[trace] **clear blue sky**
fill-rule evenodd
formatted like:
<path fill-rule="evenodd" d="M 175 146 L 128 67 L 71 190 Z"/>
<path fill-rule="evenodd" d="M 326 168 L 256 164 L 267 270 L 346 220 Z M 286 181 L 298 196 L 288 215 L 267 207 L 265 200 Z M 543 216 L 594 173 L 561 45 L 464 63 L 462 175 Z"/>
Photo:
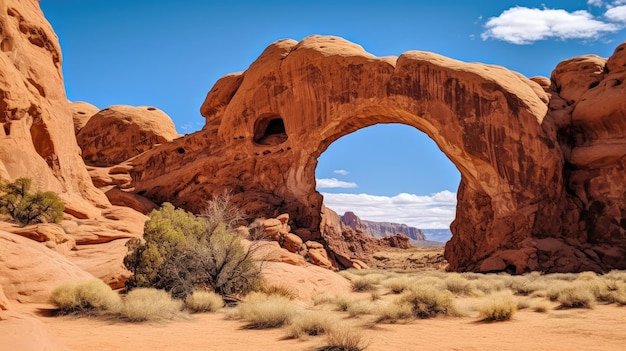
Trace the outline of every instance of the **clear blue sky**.
<path fill-rule="evenodd" d="M 172 117 L 180 133 L 190 133 L 201 128 L 204 122 L 199 113 L 199 108 L 206 94 L 217 79 L 226 74 L 245 70 L 270 43 L 283 38 L 301 39 L 312 34 L 337 35 L 362 45 L 364 49 L 378 56 L 398 55 L 409 50 L 431 51 L 460 60 L 498 64 L 528 76 L 548 76 L 558 62 L 574 56 L 591 53 L 608 57 L 618 44 L 626 40 L 626 0 L 509 1 L 503 0 L 479 1 L 323 1 L 308 2 L 288 1 L 110 0 L 41 0 L 41 7 L 59 37 L 64 57 L 63 69 L 68 98 L 73 101 L 87 101 L 101 108 L 116 104 L 151 105 L 162 109 Z M 454 216 L 454 198 L 459 182 L 459 173 L 430 140 L 418 131 L 404 126 L 387 125 L 370 127 L 338 140 L 322 155 L 317 171 L 318 189 L 326 194 L 327 204 L 339 212 L 350 208 L 365 219 L 402 221 L 421 227 L 445 227 Z"/>

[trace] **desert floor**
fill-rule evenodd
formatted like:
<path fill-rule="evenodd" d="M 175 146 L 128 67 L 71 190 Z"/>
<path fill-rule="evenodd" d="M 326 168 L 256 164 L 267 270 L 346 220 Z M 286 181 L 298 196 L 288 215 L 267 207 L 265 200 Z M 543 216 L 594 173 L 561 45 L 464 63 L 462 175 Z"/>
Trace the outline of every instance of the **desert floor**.
<path fill-rule="evenodd" d="M 626 350 L 626 308 L 613 305 L 599 305 L 591 309 L 552 310 L 546 313 L 538 313 L 524 310 L 517 312 L 511 321 L 486 323 L 467 317 L 460 318 L 448 317 L 414 321 L 404 324 L 378 324 L 372 327 L 365 319 L 346 319 L 344 323 L 361 324 L 364 339 L 368 345 L 367 350 L 566 350 Z M 156 323 L 139 324 L 105 321 L 93 318 L 59 317 L 38 316 L 52 335 L 71 350 L 81 351 L 158 350 L 314 350 L 324 345 L 324 336 L 309 337 L 305 339 L 287 339 L 284 329 L 245 330 L 243 322 L 227 319 L 224 312 L 192 315 L 191 319 Z M 51 307 L 42 305 L 27 305 L 22 307 L 23 311 L 41 315 L 37 310 Z"/>

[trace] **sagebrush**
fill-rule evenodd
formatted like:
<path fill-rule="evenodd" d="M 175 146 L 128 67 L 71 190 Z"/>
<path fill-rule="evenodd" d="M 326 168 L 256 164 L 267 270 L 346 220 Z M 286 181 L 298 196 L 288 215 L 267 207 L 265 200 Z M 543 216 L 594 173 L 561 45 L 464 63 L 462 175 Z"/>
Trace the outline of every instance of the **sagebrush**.
<path fill-rule="evenodd" d="M 14 220 L 23 225 L 48 222 L 57 223 L 61 221 L 63 217 L 64 205 L 56 193 L 49 191 L 43 191 L 29 192 L 33 181 L 28 178 L 19 178 L 12 182 L 0 182 L 0 214 L 4 214 L 8 215 Z"/>

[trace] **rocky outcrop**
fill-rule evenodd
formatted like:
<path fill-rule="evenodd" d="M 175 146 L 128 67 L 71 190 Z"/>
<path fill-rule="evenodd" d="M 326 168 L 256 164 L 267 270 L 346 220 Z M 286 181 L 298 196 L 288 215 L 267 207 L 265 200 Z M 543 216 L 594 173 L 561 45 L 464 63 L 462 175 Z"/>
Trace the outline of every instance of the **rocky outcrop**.
<path fill-rule="evenodd" d="M 359 229 L 377 238 L 382 238 L 395 235 L 401 233 L 405 235 L 412 240 L 426 240 L 425 236 L 420 229 L 408 226 L 406 224 L 402 224 L 386 222 L 379 222 L 363 220 L 354 213 L 349 211 L 340 216 L 341 223 L 355 230 Z"/>
<path fill-rule="evenodd" d="M 99 108 L 89 103 L 80 101 L 70 103 L 70 108 L 72 115 L 74 126 L 75 135 L 84 127 L 92 116 L 99 112 Z"/>
<path fill-rule="evenodd" d="M 77 134 L 77 142 L 82 151 L 82 157 L 88 165 L 104 167 L 116 165 L 151 148 L 155 145 L 173 140 L 179 136 L 170 117 L 160 110 L 154 107 L 134 107 L 122 105 L 107 107 L 93 115 Z"/>
<path fill-rule="evenodd" d="M 536 252 L 534 238 L 549 235 L 561 237 L 567 216 L 567 193 L 563 176 L 564 160 L 552 128 L 543 121 L 548 109 L 549 96 L 537 83 L 502 67 L 460 62 L 431 53 L 411 51 L 396 57 L 374 57 L 357 45 L 336 37 L 312 36 L 301 41 L 283 40 L 271 44 L 244 73 L 225 76 L 214 85 L 201 108 L 206 124 L 203 130 L 146 152 L 135 159 L 132 173 L 135 190 L 158 202 L 166 199 L 193 211 L 200 211 L 201 200 L 227 187 L 235 193 L 234 200 L 256 217 L 274 217 L 281 213 L 290 213 L 294 227 L 308 229 L 312 240 L 322 239 L 322 196 L 315 191 L 315 169 L 317 158 L 332 142 L 356 130 L 379 123 L 401 123 L 415 127 L 429 135 L 462 173 L 459 195 L 458 215 L 451 228 L 455 234 L 448 244 L 446 254 L 453 270 L 480 270 L 481 263 L 502 250 L 511 249 L 524 257 L 513 266 L 515 271 L 544 268 L 531 252 Z"/>
<path fill-rule="evenodd" d="M 72 115 L 63 84 L 61 69 L 61 53 L 56 35 L 43 15 L 36 0 L 3 1 L 0 6 L 0 100 L 0 179 L 13 180 L 20 177 L 32 178 L 34 190 L 50 190 L 59 193 L 66 205 L 66 212 L 81 218 L 94 217 L 99 215 L 98 207 L 104 207 L 109 204 L 105 196 L 93 186 L 86 170 L 75 139 Z"/>

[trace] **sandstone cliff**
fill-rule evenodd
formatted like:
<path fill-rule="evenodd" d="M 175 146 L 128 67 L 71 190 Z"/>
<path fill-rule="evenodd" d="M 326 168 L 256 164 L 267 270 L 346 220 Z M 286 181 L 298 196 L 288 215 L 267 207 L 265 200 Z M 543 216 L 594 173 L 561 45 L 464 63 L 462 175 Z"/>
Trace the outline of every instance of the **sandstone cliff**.
<path fill-rule="evenodd" d="M 354 213 L 349 211 L 340 216 L 341 223 L 349 227 L 354 230 L 360 229 L 364 232 L 369 234 L 376 238 L 382 238 L 402 233 L 412 240 L 426 240 L 426 237 L 420 229 L 408 226 L 406 224 L 402 224 L 386 222 L 379 222 L 363 220 Z"/>

